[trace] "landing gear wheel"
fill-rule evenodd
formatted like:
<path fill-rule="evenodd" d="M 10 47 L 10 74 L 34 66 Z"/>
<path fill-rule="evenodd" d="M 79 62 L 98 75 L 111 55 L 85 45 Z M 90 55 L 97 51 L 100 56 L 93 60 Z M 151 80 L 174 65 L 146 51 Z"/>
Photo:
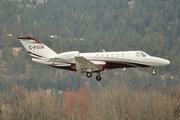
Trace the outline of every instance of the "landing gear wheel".
<path fill-rule="evenodd" d="M 92 73 L 91 72 L 87 72 L 86 75 L 88 78 L 92 77 Z"/>
<path fill-rule="evenodd" d="M 101 72 L 97 72 L 96 80 L 99 81 L 101 80 Z"/>
<path fill-rule="evenodd" d="M 96 76 L 96 80 L 99 81 L 101 80 L 101 76 Z"/>
<path fill-rule="evenodd" d="M 156 75 L 156 73 L 157 73 L 155 69 L 153 67 L 152 71 L 152 75 Z"/>

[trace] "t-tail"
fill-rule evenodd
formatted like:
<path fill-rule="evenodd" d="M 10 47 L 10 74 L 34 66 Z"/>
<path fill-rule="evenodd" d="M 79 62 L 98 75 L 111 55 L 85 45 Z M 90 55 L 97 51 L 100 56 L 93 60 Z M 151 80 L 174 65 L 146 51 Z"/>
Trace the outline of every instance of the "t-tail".
<path fill-rule="evenodd" d="M 20 41 L 25 48 L 33 58 L 42 59 L 48 59 L 52 57 L 57 55 L 57 53 L 55 52 L 39 40 L 34 37 L 30 35 L 23 35 L 19 36 L 16 36 Z"/>

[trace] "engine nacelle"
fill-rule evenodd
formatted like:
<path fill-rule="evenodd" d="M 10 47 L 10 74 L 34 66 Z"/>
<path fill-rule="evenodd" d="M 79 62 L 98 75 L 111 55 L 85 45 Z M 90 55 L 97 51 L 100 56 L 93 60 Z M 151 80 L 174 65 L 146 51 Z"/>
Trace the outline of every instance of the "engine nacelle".
<path fill-rule="evenodd" d="M 65 52 L 61 53 L 54 57 L 60 59 L 69 60 L 74 59 L 75 56 L 79 56 L 79 51 L 72 51 L 68 52 Z"/>

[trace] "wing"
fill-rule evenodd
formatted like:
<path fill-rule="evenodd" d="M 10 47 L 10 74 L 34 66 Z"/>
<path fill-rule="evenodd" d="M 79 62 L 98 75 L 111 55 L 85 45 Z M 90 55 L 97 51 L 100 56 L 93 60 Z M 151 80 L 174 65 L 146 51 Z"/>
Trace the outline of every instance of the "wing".
<path fill-rule="evenodd" d="M 76 64 L 76 68 L 77 72 L 88 72 L 86 71 L 90 72 L 94 72 L 103 70 L 104 69 L 96 64 L 99 64 L 104 65 L 107 63 L 99 61 L 95 62 L 94 60 L 94 62 L 86 59 L 87 58 L 85 58 L 81 56 L 76 56 L 78 57 L 75 57 Z"/>

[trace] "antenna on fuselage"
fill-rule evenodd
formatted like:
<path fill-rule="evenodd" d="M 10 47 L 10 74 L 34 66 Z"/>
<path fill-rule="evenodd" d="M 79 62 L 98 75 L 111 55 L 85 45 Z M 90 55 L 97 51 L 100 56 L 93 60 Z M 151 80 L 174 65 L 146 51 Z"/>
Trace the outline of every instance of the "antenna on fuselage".
<path fill-rule="evenodd" d="M 103 49 L 101 49 L 100 52 L 105 52 L 105 50 Z"/>

